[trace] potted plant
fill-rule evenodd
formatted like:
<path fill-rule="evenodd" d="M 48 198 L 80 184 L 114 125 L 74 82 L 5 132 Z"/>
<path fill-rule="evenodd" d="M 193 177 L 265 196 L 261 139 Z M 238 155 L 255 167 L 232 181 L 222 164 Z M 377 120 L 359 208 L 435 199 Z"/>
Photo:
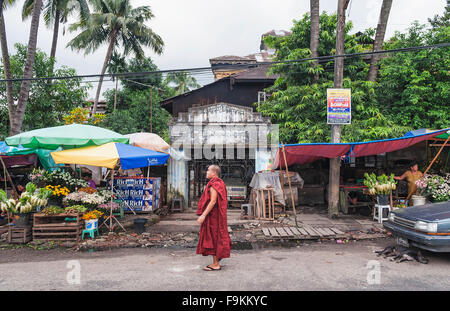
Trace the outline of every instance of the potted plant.
<path fill-rule="evenodd" d="M 389 176 L 385 174 L 377 176 L 373 173 L 370 174 L 366 173 L 364 175 L 365 179 L 364 180 L 364 184 L 368 187 L 370 195 L 377 195 L 377 203 L 380 205 L 390 205 L 390 195 L 391 191 L 396 189 L 396 185 L 397 183 L 394 178 L 394 173 Z"/>
<path fill-rule="evenodd" d="M 83 214 L 82 219 L 85 220 L 85 226 L 86 230 L 90 230 L 97 229 L 98 227 L 98 220 L 103 214 L 103 213 L 97 210 L 93 210 Z"/>

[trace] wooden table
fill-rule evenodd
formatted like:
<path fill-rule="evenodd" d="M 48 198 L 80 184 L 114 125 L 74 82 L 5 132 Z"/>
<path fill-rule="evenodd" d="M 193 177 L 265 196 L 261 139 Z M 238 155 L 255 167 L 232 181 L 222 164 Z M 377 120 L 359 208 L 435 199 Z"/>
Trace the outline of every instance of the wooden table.
<path fill-rule="evenodd" d="M 368 189 L 367 186 L 361 185 L 340 185 L 340 200 L 339 198 L 340 205 L 340 209 L 344 214 L 348 214 L 348 208 L 351 207 L 364 207 L 373 205 L 373 202 L 359 202 L 355 205 L 349 205 L 348 201 L 350 197 L 349 198 L 349 193 L 351 192 L 360 191 L 366 194 Z"/>

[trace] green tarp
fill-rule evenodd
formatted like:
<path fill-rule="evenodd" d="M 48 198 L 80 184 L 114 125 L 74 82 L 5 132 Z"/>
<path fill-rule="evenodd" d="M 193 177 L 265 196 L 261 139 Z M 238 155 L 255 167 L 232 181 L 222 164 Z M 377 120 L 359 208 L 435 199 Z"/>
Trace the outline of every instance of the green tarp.
<path fill-rule="evenodd" d="M 17 146 L 21 145 L 26 148 L 39 149 L 37 148 L 54 150 L 60 147 L 66 149 L 77 148 L 96 145 L 100 145 L 111 142 L 128 143 L 129 138 L 110 130 L 94 126 L 79 124 L 73 124 L 69 125 L 38 129 L 22 133 L 6 138 L 5 142 L 10 146 Z"/>

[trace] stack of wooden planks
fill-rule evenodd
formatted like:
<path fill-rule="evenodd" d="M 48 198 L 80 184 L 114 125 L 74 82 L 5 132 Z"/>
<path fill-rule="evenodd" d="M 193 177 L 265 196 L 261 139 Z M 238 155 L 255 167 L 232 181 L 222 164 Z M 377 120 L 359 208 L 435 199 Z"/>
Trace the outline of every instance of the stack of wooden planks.
<path fill-rule="evenodd" d="M 262 228 L 265 237 L 270 238 L 280 238 L 278 239 L 287 238 L 313 239 L 334 237 L 337 238 L 344 237 L 345 233 L 338 229 L 333 227 L 331 228 L 313 228 L 309 226 L 304 226 L 302 227 L 276 227 Z"/>

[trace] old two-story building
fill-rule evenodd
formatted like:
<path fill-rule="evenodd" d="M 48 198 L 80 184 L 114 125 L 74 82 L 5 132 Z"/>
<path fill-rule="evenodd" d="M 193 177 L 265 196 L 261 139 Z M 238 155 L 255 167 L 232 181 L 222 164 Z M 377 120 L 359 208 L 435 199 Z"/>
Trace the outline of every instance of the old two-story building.
<path fill-rule="evenodd" d="M 208 165 L 217 164 L 221 167 L 223 177 L 226 181 L 229 192 L 242 193 L 242 187 L 246 188 L 254 173 L 267 168 L 269 163 L 275 156 L 271 151 L 268 134 L 272 132 L 271 139 L 276 142 L 277 134 L 273 130 L 270 119 L 264 117 L 256 110 L 258 103 L 266 99 L 265 89 L 273 84 L 277 76 L 268 73 L 269 66 L 260 64 L 272 60 L 272 56 L 266 48 L 262 39 L 267 35 L 289 35 L 284 31 L 272 31 L 262 35 L 260 52 L 246 56 L 223 56 L 210 59 L 215 81 L 195 90 L 162 101 L 161 106 L 171 113 L 172 117 L 169 126 L 170 140 L 169 144 L 180 152 L 184 156 L 174 157 L 168 163 L 167 198 L 169 202 L 174 198 L 181 198 L 186 206 L 197 201 L 206 185 L 206 173 Z"/>

